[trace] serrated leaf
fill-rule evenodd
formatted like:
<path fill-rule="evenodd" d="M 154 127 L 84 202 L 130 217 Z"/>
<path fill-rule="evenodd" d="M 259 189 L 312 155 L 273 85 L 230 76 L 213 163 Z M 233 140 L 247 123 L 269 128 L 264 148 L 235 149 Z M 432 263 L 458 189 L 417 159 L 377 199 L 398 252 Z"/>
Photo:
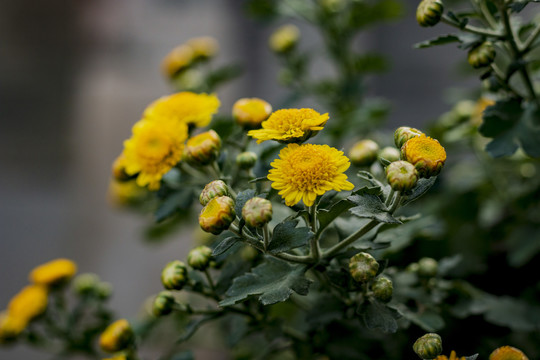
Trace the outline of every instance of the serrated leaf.
<path fill-rule="evenodd" d="M 268 245 L 267 251 L 272 254 L 275 254 L 283 252 L 306 245 L 308 242 L 314 235 L 309 228 L 305 227 L 296 228 L 298 220 L 288 221 L 280 223 L 274 228 L 271 241 Z"/>
<path fill-rule="evenodd" d="M 428 40 L 415 44 L 414 47 L 419 49 L 422 48 L 428 48 L 433 46 L 449 44 L 450 43 L 458 42 L 462 42 L 462 41 L 459 36 L 452 34 L 446 34 L 448 35 L 443 35 L 433 39 Z"/>
<path fill-rule="evenodd" d="M 234 279 L 233 283 L 227 292 L 228 297 L 219 303 L 220 306 L 230 306 L 242 301 L 251 296 L 258 296 L 258 300 L 264 305 L 268 305 L 287 300 L 293 292 L 303 295 L 307 295 L 311 281 L 304 276 L 306 267 L 302 265 L 292 265 L 286 262 L 272 258 L 267 258 L 263 263 L 252 269 L 252 271 Z"/>
<path fill-rule="evenodd" d="M 427 179 L 425 178 L 420 178 L 417 183 L 417 184 L 413 189 L 411 194 L 406 197 L 401 206 L 404 206 L 410 203 L 419 198 L 427 192 L 434 184 L 437 178 L 436 176 L 433 176 Z"/>
<path fill-rule="evenodd" d="M 387 223 L 392 224 L 398 224 L 401 222 L 394 218 L 389 212 L 389 210 L 386 205 L 382 202 L 378 196 L 369 194 L 357 195 L 356 194 L 348 197 L 347 199 L 357 205 L 349 210 L 352 214 L 358 217 L 363 218 L 373 219 L 379 222 Z"/>
<path fill-rule="evenodd" d="M 242 238 L 237 236 L 232 236 L 224 239 L 220 241 L 218 245 L 213 249 L 212 256 L 216 256 L 220 255 L 224 253 L 228 250 L 235 244 L 240 241 L 242 241 Z"/>
<path fill-rule="evenodd" d="M 378 329 L 385 333 L 394 333 L 397 331 L 398 327 L 396 320 L 400 318 L 401 314 L 396 310 L 385 305 L 377 301 L 373 300 L 361 305 L 357 311 L 361 317 L 365 325 L 369 329 Z"/>
<path fill-rule="evenodd" d="M 245 204 L 249 199 L 253 198 L 256 194 L 255 190 L 251 189 L 246 190 L 242 191 L 241 192 L 237 194 L 235 202 L 235 209 L 236 215 L 240 218 L 242 218 L 242 209 Z"/>
<path fill-rule="evenodd" d="M 370 184 L 374 187 L 378 187 L 380 188 L 384 198 L 387 198 L 391 190 L 391 188 L 389 184 L 384 184 L 375 178 L 370 172 L 364 171 L 358 171 L 357 176 Z"/>

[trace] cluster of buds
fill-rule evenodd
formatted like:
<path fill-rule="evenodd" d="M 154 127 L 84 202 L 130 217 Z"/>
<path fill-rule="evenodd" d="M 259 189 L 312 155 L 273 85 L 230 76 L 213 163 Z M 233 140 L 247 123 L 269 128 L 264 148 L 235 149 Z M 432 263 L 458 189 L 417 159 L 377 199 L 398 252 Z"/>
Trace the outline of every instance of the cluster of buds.
<path fill-rule="evenodd" d="M 213 129 L 190 138 L 186 143 L 183 155 L 183 159 L 192 165 L 201 166 L 207 165 L 217 159 L 221 148 L 221 139 L 217 133 Z"/>
<path fill-rule="evenodd" d="M 486 41 L 471 49 L 468 54 L 468 60 L 469 64 L 475 68 L 480 68 L 489 66 L 494 61 L 496 54 L 495 48 L 491 42 Z"/>
<path fill-rule="evenodd" d="M 205 36 L 191 39 L 184 44 L 177 46 L 166 55 L 162 62 L 162 70 L 165 76 L 172 79 L 189 68 L 198 61 L 203 61 L 215 56 L 217 54 L 219 47 L 217 42 L 214 38 Z"/>
<path fill-rule="evenodd" d="M 422 0 L 417 8 L 416 17 L 418 24 L 424 27 L 428 27 L 435 26 L 440 20 L 444 11 L 444 7 L 442 1 L 438 0 Z"/>
<path fill-rule="evenodd" d="M 425 360 L 429 359 L 433 359 L 440 355 L 442 351 L 442 341 L 441 337 L 437 334 L 433 333 L 429 333 L 417 339 L 413 346 L 414 351 L 420 358 Z"/>
<path fill-rule="evenodd" d="M 113 353 L 121 351 L 126 349 L 133 345 L 135 338 L 135 336 L 130 324 L 126 319 L 120 319 L 110 324 L 104 331 L 101 335 L 99 341 L 100 346 L 102 350 L 108 353 Z"/>
<path fill-rule="evenodd" d="M 237 124 L 246 129 L 256 129 L 261 127 L 261 123 L 267 119 L 272 112 L 272 106 L 267 102 L 258 98 L 242 98 L 237 100 L 233 106 L 232 115 Z"/>

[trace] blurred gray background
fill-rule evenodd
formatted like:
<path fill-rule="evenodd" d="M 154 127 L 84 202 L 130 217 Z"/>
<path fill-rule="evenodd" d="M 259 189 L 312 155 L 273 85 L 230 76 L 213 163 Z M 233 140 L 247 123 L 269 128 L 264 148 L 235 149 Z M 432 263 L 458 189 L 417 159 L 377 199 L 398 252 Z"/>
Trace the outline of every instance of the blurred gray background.
<path fill-rule="evenodd" d="M 36 265 L 58 257 L 71 258 L 79 264 L 79 272 L 94 272 L 115 285 L 111 305 L 120 316 L 134 316 L 147 297 L 160 291 L 159 273 L 164 264 L 174 258 L 183 258 L 192 244 L 190 233 L 180 234 L 160 246 L 152 246 L 142 241 L 142 229 L 151 219 L 111 207 L 106 198 L 111 163 L 121 151 L 123 140 L 129 137 L 131 127 L 147 104 L 172 90 L 159 72 L 161 59 L 170 49 L 194 36 L 209 35 L 218 39 L 221 48 L 218 63 L 239 62 L 247 69 L 241 78 L 220 89 L 221 112 L 228 112 L 236 98 L 255 95 L 271 102 L 281 101 L 284 90 L 277 84 L 277 61 L 267 48 L 267 38 L 277 24 L 269 26 L 255 22 L 247 17 L 240 0 L 101 0 L 85 1 L 51 0 L 47 1 L 1 0 L 0 7 L 0 310 L 6 306 L 11 296 L 27 283 L 27 274 Z M 412 44 L 445 32 L 444 25 L 433 29 L 421 29 L 416 23 L 414 15 L 417 1 L 407 1 L 405 17 L 401 21 L 376 27 L 359 40 L 361 47 L 389 55 L 393 67 L 387 75 L 373 77 L 370 84 L 371 94 L 388 99 L 394 107 L 387 128 L 405 124 L 421 126 L 450 108 L 442 99 L 446 87 L 463 85 L 465 80 L 446 70 L 460 58 L 459 52 L 449 46 L 436 49 L 414 50 Z M 0 359 L 39 359 L 47 357 L 20 347 L 0 349 Z M 302 26 L 302 36 L 308 44 L 317 45 L 319 40 L 313 28 Z"/>

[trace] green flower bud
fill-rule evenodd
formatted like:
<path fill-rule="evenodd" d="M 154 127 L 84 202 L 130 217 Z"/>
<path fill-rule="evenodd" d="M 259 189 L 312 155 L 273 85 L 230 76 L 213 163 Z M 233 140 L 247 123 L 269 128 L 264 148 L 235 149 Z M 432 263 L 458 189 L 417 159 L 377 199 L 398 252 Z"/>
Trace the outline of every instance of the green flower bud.
<path fill-rule="evenodd" d="M 269 222 L 272 218 L 273 213 L 271 201 L 259 197 L 255 197 L 248 200 L 245 204 L 242 209 L 242 216 L 248 226 L 258 228 L 262 227 Z"/>
<path fill-rule="evenodd" d="M 418 275 L 422 277 L 426 277 L 427 278 L 436 276 L 438 271 L 438 263 L 435 259 L 426 257 L 421 259 L 420 259 L 418 263 Z"/>
<path fill-rule="evenodd" d="M 254 248 L 250 246 L 244 246 L 241 251 L 240 254 L 243 260 L 247 261 L 251 261 L 255 259 L 258 255 L 259 254 L 257 250 Z"/>
<path fill-rule="evenodd" d="M 396 147 L 399 149 L 409 140 L 415 137 L 423 135 L 424 133 L 419 130 L 415 128 L 407 127 L 400 127 L 395 131 L 394 135 L 394 139 Z"/>
<path fill-rule="evenodd" d="M 182 158 L 192 165 L 201 166 L 207 165 L 216 159 L 219 154 L 221 147 L 221 138 L 214 130 L 210 130 L 195 136 L 187 140 Z"/>
<path fill-rule="evenodd" d="M 393 284 L 391 280 L 385 277 L 377 277 L 373 282 L 371 287 L 374 297 L 378 300 L 385 303 L 389 302 L 391 300 L 393 292 Z"/>
<path fill-rule="evenodd" d="M 486 41 L 470 50 L 468 54 L 468 60 L 469 64 L 475 68 L 479 68 L 488 66 L 494 61 L 496 54 L 495 48 L 491 42 Z"/>
<path fill-rule="evenodd" d="M 436 25 L 440 20 L 443 14 L 444 10 L 443 3 L 439 0 L 422 0 L 417 8 L 416 17 L 417 21 L 420 26 L 426 27 L 430 27 Z"/>
<path fill-rule="evenodd" d="M 196 270 L 203 271 L 208 268 L 212 254 L 212 250 L 206 246 L 200 246 L 190 251 L 188 255 L 187 260 L 189 266 Z"/>
<path fill-rule="evenodd" d="M 419 268 L 419 267 L 418 263 L 414 262 L 407 266 L 406 271 L 412 273 L 417 273 Z"/>
<path fill-rule="evenodd" d="M 99 282 L 96 287 L 96 293 L 99 298 L 103 300 L 109 299 L 112 294 L 113 289 L 112 285 L 108 282 Z"/>
<path fill-rule="evenodd" d="M 369 254 L 364 252 L 360 252 L 351 258 L 349 264 L 349 269 L 350 273 L 355 281 L 360 282 L 366 282 L 374 278 L 377 274 L 379 267 L 378 263 L 373 256 Z"/>
<path fill-rule="evenodd" d="M 180 261 L 176 260 L 167 264 L 162 271 L 161 275 L 161 279 L 162 283 L 166 289 L 173 290 L 181 290 L 188 281 L 188 274 L 187 269 L 184 263 Z"/>
<path fill-rule="evenodd" d="M 256 154 L 253 152 L 244 152 L 239 154 L 236 158 L 236 163 L 241 169 L 248 170 L 255 166 L 256 163 L 258 158 Z"/>
<path fill-rule="evenodd" d="M 205 231 L 217 235 L 228 228 L 235 218 L 236 215 L 234 207 L 234 200 L 226 196 L 220 196 L 214 198 L 209 202 L 206 205 L 202 210 L 199 216 L 199 226 Z"/>
<path fill-rule="evenodd" d="M 408 191 L 415 187 L 417 183 L 418 179 L 418 175 L 417 171 L 414 166 L 410 163 L 405 161 L 394 161 L 385 168 L 387 180 L 393 190 L 398 191 Z"/>
<path fill-rule="evenodd" d="M 348 156 L 351 162 L 352 163 L 357 166 L 368 166 L 372 164 L 377 158 L 379 147 L 374 141 L 368 139 L 357 142 L 353 146 L 349 152 Z"/>
<path fill-rule="evenodd" d="M 200 204 L 204 206 L 207 205 L 209 201 L 216 197 L 221 196 L 229 196 L 229 189 L 226 183 L 221 180 L 215 180 L 206 185 L 199 197 Z"/>
<path fill-rule="evenodd" d="M 99 341 L 100 346 L 103 351 L 110 353 L 114 353 L 125 349 L 129 347 L 134 341 L 134 333 L 129 323 L 126 319 L 121 319 L 114 322 L 107 327 L 101 335 Z"/>
<path fill-rule="evenodd" d="M 91 273 L 85 273 L 79 275 L 74 278 L 72 286 L 74 292 L 79 295 L 88 295 L 94 292 L 96 288 L 100 281 L 98 275 Z"/>
<path fill-rule="evenodd" d="M 175 304 L 175 299 L 173 295 L 168 291 L 161 291 L 155 298 L 153 302 L 152 312 L 156 317 L 167 315 L 172 312 Z"/>
<path fill-rule="evenodd" d="M 437 334 L 433 333 L 428 333 L 423 336 L 417 339 L 413 346 L 413 349 L 418 356 L 422 359 L 433 359 L 437 357 L 442 351 L 442 341 L 441 337 Z"/>
<path fill-rule="evenodd" d="M 385 147 L 379 152 L 378 157 L 380 159 L 385 159 L 391 162 L 397 161 L 400 160 L 400 151 L 393 147 Z"/>

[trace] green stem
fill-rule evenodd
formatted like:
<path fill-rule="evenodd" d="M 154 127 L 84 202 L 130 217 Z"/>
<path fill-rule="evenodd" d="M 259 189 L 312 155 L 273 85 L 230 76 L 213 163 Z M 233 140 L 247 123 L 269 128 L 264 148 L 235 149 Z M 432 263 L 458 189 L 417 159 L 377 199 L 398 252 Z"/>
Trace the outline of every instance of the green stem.
<path fill-rule="evenodd" d="M 267 251 L 270 240 L 270 234 L 268 224 L 266 223 L 263 228 L 264 249 L 265 253 Z"/>
<path fill-rule="evenodd" d="M 208 284 L 213 294 L 216 294 L 217 297 L 215 285 L 211 276 L 207 267 L 204 271 L 204 273 L 208 282 Z"/>
<path fill-rule="evenodd" d="M 389 194 L 385 202 L 385 204 L 387 207 L 390 206 L 392 200 L 394 195 L 394 189 L 391 189 Z"/>
<path fill-rule="evenodd" d="M 454 20 L 450 18 L 446 15 L 444 15 L 440 18 L 442 22 L 454 27 L 458 28 L 464 31 L 480 35 L 492 37 L 500 39 L 504 39 L 504 35 L 498 32 L 486 29 L 484 29 L 470 25 L 467 25 L 463 27 L 461 27 L 459 23 L 455 22 Z"/>
<path fill-rule="evenodd" d="M 310 256 L 316 264 L 320 260 L 320 256 L 321 252 L 319 242 L 319 237 L 315 234 L 317 234 L 318 221 L 317 216 L 317 206 L 316 204 L 309 207 L 308 210 L 310 220 L 310 224 L 311 230 L 315 235 L 310 239 Z"/>
<path fill-rule="evenodd" d="M 213 176 L 217 179 L 221 179 L 223 176 L 216 161 L 213 161 L 210 165 L 210 169 L 212 170 Z"/>

